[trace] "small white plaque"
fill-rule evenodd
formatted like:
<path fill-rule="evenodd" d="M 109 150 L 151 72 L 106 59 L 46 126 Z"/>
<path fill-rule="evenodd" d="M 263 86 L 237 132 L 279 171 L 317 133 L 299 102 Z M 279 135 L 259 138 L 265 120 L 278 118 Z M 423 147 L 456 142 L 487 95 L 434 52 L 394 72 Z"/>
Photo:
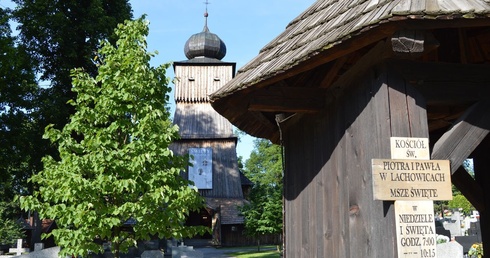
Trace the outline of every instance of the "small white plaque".
<path fill-rule="evenodd" d="M 391 159 L 430 159 L 429 142 L 428 138 L 423 138 L 401 137 L 390 137 L 391 149 Z"/>
<path fill-rule="evenodd" d="M 190 157 L 190 162 L 193 166 L 189 166 L 189 180 L 193 181 L 195 185 L 198 189 L 213 189 L 212 160 L 212 148 L 189 148 L 189 154 L 193 157 Z"/>
<path fill-rule="evenodd" d="M 436 236 L 434 214 L 433 201 L 396 201 L 395 204 L 396 228 L 397 237 L 398 257 L 404 258 L 437 257 L 436 250 Z"/>

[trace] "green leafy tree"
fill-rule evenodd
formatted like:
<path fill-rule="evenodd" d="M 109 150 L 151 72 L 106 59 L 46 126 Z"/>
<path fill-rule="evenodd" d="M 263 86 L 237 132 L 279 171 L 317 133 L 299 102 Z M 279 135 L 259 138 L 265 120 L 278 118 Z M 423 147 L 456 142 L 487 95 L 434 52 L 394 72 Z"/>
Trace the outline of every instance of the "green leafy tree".
<path fill-rule="evenodd" d="M 16 43 L 16 38 L 11 35 L 12 33 L 10 26 L 10 14 L 8 10 L 4 9 L 0 9 L 0 179 L 0 200 L 2 200 L 2 207 L 12 201 L 15 195 L 21 191 L 25 191 L 26 171 L 29 171 L 29 165 L 30 161 L 29 156 L 23 155 L 32 151 L 34 146 L 29 133 L 33 127 L 33 123 L 30 119 L 30 113 L 33 109 L 33 100 L 37 93 L 37 87 L 35 79 L 35 75 L 30 57 L 22 44 Z M 19 211 L 18 206 L 10 205 L 9 209 L 0 209 L 0 218 L 11 221 L 18 218 Z"/>
<path fill-rule="evenodd" d="M 8 216 L 12 210 L 16 210 L 17 207 L 12 207 L 15 205 L 12 203 L 0 202 L 0 244 L 14 245 L 15 241 L 20 238 L 24 238 L 24 233 L 20 224 L 13 219 Z"/>
<path fill-rule="evenodd" d="M 184 221 L 190 211 L 197 210 L 203 206 L 203 200 L 199 195 L 179 173 L 188 166 L 187 157 L 174 156 L 168 145 L 178 137 L 178 128 L 171 123 L 168 107 L 169 80 L 164 74 L 169 64 L 155 68 L 148 65 L 152 54 L 146 52 L 147 23 L 142 18 L 119 26 L 115 32 L 118 38 L 115 47 L 105 40 L 97 56 L 98 74 L 95 78 L 80 68 L 72 73 L 74 90 L 78 95 L 76 101 L 70 101 L 76 110 L 69 123 L 60 131 L 52 126 L 48 127 L 45 134 L 52 142 L 58 144 L 60 161 L 48 156 L 44 158 L 44 170 L 29 179 L 40 187 L 30 196 L 21 197 L 21 207 L 26 210 L 37 210 L 42 218 L 55 219 L 59 228 L 51 233 L 62 248 L 61 254 L 86 256 L 89 251 L 102 252 L 102 247 L 95 240 L 110 241 L 115 257 L 119 257 L 120 252 L 125 252 L 139 240 L 144 240 L 156 235 L 162 238 L 180 238 L 194 235 L 205 230 L 199 227 L 186 227 Z M 127 227 L 128 219 L 135 222 L 131 228 Z"/>
<path fill-rule="evenodd" d="M 17 29 L 19 33 L 15 41 L 19 53 L 3 52 L 8 54 L 1 57 L 1 79 L 6 78 L 16 87 L 2 88 L 2 95 L 17 96 L 15 100 L 19 108 L 10 110 L 16 114 L 8 117 L 8 131 L 4 132 L 10 137 L 1 137 L 0 151 L 3 158 L 0 172 L 10 179 L 9 183 L 13 193 L 32 192 L 31 185 L 27 183 L 27 178 L 43 169 L 42 157 L 47 154 L 57 156 L 57 147 L 42 138 L 46 126 L 53 123 L 58 130 L 67 123 L 70 115 L 74 113 L 74 108 L 66 103 L 77 96 L 72 90 L 70 71 L 75 68 L 81 68 L 94 77 L 97 72 L 96 64 L 92 59 L 102 40 L 110 38 L 117 24 L 132 17 L 131 8 L 127 0 L 89 0 L 85 1 L 63 0 L 12 0 L 17 5 L 11 13 L 12 20 L 18 23 Z M 0 25 L 3 32 L 8 24 L 4 22 Z M 22 72 L 22 77 L 8 69 Z M 36 74 L 40 78 L 35 80 L 31 74 Z M 2 37 L 3 42 L 8 42 L 9 38 Z M 19 87 L 21 81 L 25 82 Z"/>
<path fill-rule="evenodd" d="M 465 214 L 469 214 L 474 208 L 471 204 L 466 198 L 465 196 L 461 194 L 458 194 L 453 196 L 453 199 L 448 202 L 448 207 L 453 209 L 457 209 L 461 208 Z"/>
<path fill-rule="evenodd" d="M 273 144 L 269 141 L 264 139 L 256 139 L 254 142 L 254 149 L 246 163 L 244 173 L 254 184 L 250 196 L 250 203 L 244 206 L 241 211 L 245 219 L 245 229 L 247 234 L 256 237 L 266 234 L 282 234 L 283 213 L 282 190 L 283 190 L 282 175 L 282 156 L 281 147 Z"/>

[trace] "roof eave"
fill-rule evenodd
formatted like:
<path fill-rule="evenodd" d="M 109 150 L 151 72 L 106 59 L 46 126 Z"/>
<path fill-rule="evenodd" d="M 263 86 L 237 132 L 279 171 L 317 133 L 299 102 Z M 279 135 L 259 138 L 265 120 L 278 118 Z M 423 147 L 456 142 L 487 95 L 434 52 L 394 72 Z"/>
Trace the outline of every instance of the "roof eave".
<path fill-rule="evenodd" d="M 362 48 L 391 36 L 394 32 L 402 28 L 407 29 L 425 29 L 448 28 L 467 27 L 490 26 L 490 19 L 469 18 L 453 19 L 455 17 L 445 17 L 448 19 L 430 20 L 424 19 L 419 16 L 408 15 L 406 16 L 395 16 L 376 24 L 374 24 L 352 33 L 347 37 L 341 40 L 327 45 L 320 50 L 312 52 L 298 60 L 293 64 L 281 70 L 261 75 L 255 77 L 253 81 L 239 85 L 232 89 L 226 89 L 226 85 L 220 90 L 210 95 L 211 104 L 215 110 L 226 118 L 234 125 L 238 128 L 256 137 L 269 139 L 277 143 L 279 134 L 278 129 L 270 126 L 270 122 L 264 125 L 263 120 L 257 118 L 256 111 L 250 111 L 247 101 L 251 99 L 255 91 L 317 67 L 328 62 L 332 61 L 356 51 Z M 237 80 L 244 76 L 248 75 L 239 72 L 234 80 Z M 369 33 L 369 37 L 365 36 Z"/>

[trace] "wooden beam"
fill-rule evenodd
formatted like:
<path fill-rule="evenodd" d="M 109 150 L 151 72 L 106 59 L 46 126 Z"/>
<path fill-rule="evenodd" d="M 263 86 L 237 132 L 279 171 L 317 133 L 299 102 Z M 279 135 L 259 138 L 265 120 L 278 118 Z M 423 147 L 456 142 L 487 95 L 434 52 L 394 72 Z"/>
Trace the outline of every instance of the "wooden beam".
<path fill-rule="evenodd" d="M 327 98 L 327 102 L 339 97 L 343 95 L 346 90 L 350 88 L 354 84 L 361 78 L 363 74 L 367 72 L 375 66 L 381 63 L 387 59 L 393 57 L 393 52 L 391 49 L 391 45 L 389 42 L 381 41 L 371 48 L 369 52 L 364 55 L 347 71 L 329 87 Z"/>
<path fill-rule="evenodd" d="M 468 46 L 467 48 L 468 43 L 468 39 L 466 33 L 466 31 L 462 28 L 458 28 L 458 34 L 460 50 L 460 57 L 461 63 L 466 64 L 468 63 L 467 52 Z"/>
<path fill-rule="evenodd" d="M 452 182 L 474 206 L 478 211 L 484 211 L 486 207 L 483 196 L 483 190 L 480 186 L 466 171 L 462 166 L 464 160 L 468 158 L 471 153 L 484 141 L 490 130 L 490 100 L 485 100 L 471 106 L 459 119 L 452 128 L 445 133 L 434 145 L 431 159 L 447 159 L 451 160 L 451 164 Z"/>
<path fill-rule="evenodd" d="M 455 173 L 463 163 L 484 139 L 488 134 L 490 130 L 490 100 L 486 100 L 477 103 L 469 108 L 450 130 L 449 130 L 435 143 L 431 157 L 431 159 L 447 159 L 451 160 L 451 172 Z"/>
<path fill-rule="evenodd" d="M 292 87 L 267 87 L 254 92 L 248 110 L 252 111 L 271 112 L 276 112 L 274 113 L 282 112 L 305 113 L 316 112 L 320 110 L 324 107 L 325 103 L 326 89 L 316 88 Z"/>
<path fill-rule="evenodd" d="M 486 209 L 482 198 L 483 194 L 483 191 L 481 187 L 471 176 L 461 165 L 451 176 L 452 182 L 478 211 L 482 212 Z"/>
<path fill-rule="evenodd" d="M 326 75 L 321 82 L 319 86 L 321 88 L 328 88 L 334 81 L 340 70 L 346 62 L 348 60 L 347 56 L 343 56 L 336 60 Z"/>
<path fill-rule="evenodd" d="M 424 51 L 424 32 L 419 30 L 412 30 L 402 29 L 404 30 L 399 30 L 395 32 L 391 38 L 392 47 L 395 55 L 405 57 L 405 56 L 415 58 L 421 56 Z"/>
<path fill-rule="evenodd" d="M 424 96 L 428 105 L 448 103 L 452 105 L 475 102 L 484 99 L 490 98 L 490 70 L 490 65 L 459 64 L 437 63 L 427 63 L 404 60 L 390 60 L 390 66 L 395 68 L 398 72 Z"/>

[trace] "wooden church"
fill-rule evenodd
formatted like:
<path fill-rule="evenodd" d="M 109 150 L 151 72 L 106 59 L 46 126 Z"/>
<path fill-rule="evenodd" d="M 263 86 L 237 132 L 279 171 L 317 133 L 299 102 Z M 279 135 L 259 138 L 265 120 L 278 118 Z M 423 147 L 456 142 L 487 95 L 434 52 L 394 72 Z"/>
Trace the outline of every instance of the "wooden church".
<path fill-rule="evenodd" d="M 450 160 L 452 182 L 480 212 L 483 246 L 490 246 L 490 140 L 488 136 L 490 125 L 490 0 L 318 0 L 286 26 L 286 30 L 264 47 L 256 57 L 239 70 L 235 78 L 211 95 L 212 106 L 236 126 L 251 135 L 269 139 L 285 148 L 284 198 L 285 202 L 285 257 L 333 257 L 337 258 L 370 257 L 397 258 L 394 201 L 374 200 L 373 189 L 372 159 L 390 158 L 390 137 L 427 137 L 431 146 L 431 159 Z M 467 157 L 473 158 L 475 166 L 474 180 L 461 166 Z"/>
<path fill-rule="evenodd" d="M 235 73 L 235 63 L 220 61 L 226 55 L 226 47 L 223 41 L 215 34 L 210 32 L 207 26 L 207 13 L 206 11 L 204 28 L 202 32 L 192 35 L 185 44 L 184 51 L 188 60 L 173 63 L 175 74 L 175 97 L 176 107 L 174 117 L 174 124 L 178 125 L 181 139 L 174 143 L 171 148 L 177 155 L 190 155 L 192 164 L 184 174 L 187 179 L 193 181 L 199 192 L 206 199 L 206 209 L 191 215 L 186 222 L 190 225 L 204 225 L 212 228 L 212 235 L 204 236 L 217 245 L 234 245 L 243 244 L 243 218 L 239 213 L 238 207 L 243 206 L 244 202 L 244 191 L 251 187 L 251 183 L 239 170 L 236 149 L 237 137 L 233 132 L 232 124 L 213 109 L 209 101 L 209 95 L 223 86 L 232 79 Z"/>

